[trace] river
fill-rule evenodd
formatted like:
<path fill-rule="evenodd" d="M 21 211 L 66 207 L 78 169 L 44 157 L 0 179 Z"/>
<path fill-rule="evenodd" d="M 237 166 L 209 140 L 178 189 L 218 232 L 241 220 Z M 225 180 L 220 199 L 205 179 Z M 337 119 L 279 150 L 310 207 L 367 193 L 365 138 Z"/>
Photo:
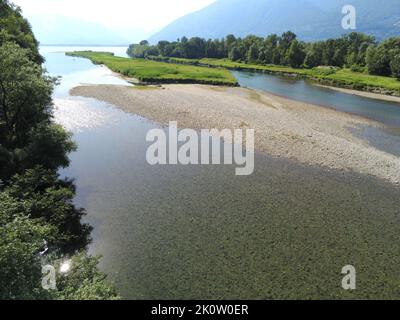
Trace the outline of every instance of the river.
<path fill-rule="evenodd" d="M 232 166 L 149 166 L 146 161 L 146 132 L 160 125 L 131 114 L 127 114 L 112 106 L 96 100 L 69 96 L 69 89 L 81 83 L 95 83 L 127 84 L 102 66 L 95 66 L 87 60 L 65 56 L 63 51 L 77 48 L 43 47 L 42 52 L 46 59 L 46 67 L 51 74 L 62 76 L 61 83 L 54 94 L 55 107 L 55 120 L 72 132 L 79 149 L 71 155 L 71 166 L 61 171 L 61 175 L 75 178 L 77 186 L 76 204 L 87 209 L 86 221 L 95 228 L 90 253 L 103 256 L 100 266 L 109 276 L 125 299 L 232 299 L 394 297 L 399 298 L 398 283 L 400 218 L 399 211 L 399 190 L 388 184 L 372 177 L 303 165 L 290 160 L 273 158 L 263 154 L 256 154 L 254 175 L 246 177 L 237 177 Z M 359 280 L 361 285 L 357 293 L 343 292 L 340 287 L 342 266 L 354 264 L 360 269 Z M 125 54 L 123 48 L 93 48 L 93 50 L 114 51 L 120 55 Z"/>
<path fill-rule="evenodd" d="M 339 111 L 357 115 L 373 120 L 386 126 L 385 127 L 367 126 L 357 129 L 352 130 L 353 134 L 366 140 L 376 148 L 400 157 L 400 103 L 379 100 L 343 93 L 329 88 L 313 85 L 308 81 L 276 76 L 260 73 L 237 71 L 232 71 L 233 75 L 237 78 L 240 85 L 242 86 L 264 91 L 295 100 L 322 106 Z"/>

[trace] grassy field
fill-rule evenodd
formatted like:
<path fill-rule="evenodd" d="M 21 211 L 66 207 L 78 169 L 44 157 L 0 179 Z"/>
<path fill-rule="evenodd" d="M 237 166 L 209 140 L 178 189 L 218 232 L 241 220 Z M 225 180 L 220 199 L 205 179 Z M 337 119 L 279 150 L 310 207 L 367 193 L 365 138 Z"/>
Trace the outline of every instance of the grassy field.
<path fill-rule="evenodd" d="M 117 57 L 111 53 L 105 52 L 79 51 L 75 52 L 68 52 L 67 55 L 72 56 L 87 58 L 96 64 L 104 64 L 113 71 L 128 77 L 134 78 L 143 83 L 194 83 L 215 85 L 238 86 L 237 81 L 233 75 L 227 70 L 223 68 L 211 68 L 188 65 L 160 62 L 142 59 L 136 59 Z"/>
<path fill-rule="evenodd" d="M 379 91 L 382 93 L 392 95 L 400 95 L 400 81 L 390 77 L 376 76 L 351 71 L 350 69 L 323 69 L 319 68 L 307 69 L 298 69 L 284 66 L 248 64 L 238 62 L 234 62 L 228 59 L 185 59 L 177 58 L 155 57 L 150 58 L 160 60 L 167 62 L 186 64 L 198 66 L 206 66 L 240 70 L 245 70 L 275 74 L 296 76 L 306 78 L 328 85 L 353 89 L 364 91 Z"/>
<path fill-rule="evenodd" d="M 335 82 L 347 84 L 351 86 L 355 89 L 362 90 L 369 87 L 377 87 L 382 89 L 396 92 L 400 95 L 400 82 L 394 78 L 381 76 L 377 76 L 354 72 L 348 69 L 341 69 L 325 77 L 326 79 L 330 79 Z"/>

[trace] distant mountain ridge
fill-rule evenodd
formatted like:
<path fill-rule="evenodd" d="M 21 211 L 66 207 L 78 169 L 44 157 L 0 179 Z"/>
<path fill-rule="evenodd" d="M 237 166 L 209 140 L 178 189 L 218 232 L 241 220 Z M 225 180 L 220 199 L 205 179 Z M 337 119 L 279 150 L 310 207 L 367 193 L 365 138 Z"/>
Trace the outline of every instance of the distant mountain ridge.
<path fill-rule="evenodd" d="M 374 0 L 270 0 L 217 0 L 216 2 L 201 10 L 183 17 L 173 22 L 160 31 L 149 38 L 150 42 L 155 43 L 161 40 L 173 41 L 183 36 L 191 37 L 196 36 L 208 38 L 220 38 L 230 34 L 243 37 L 249 34 L 264 36 L 274 33 L 280 34 L 285 31 L 290 30 L 298 34 L 299 38 L 306 41 L 321 40 L 334 37 L 338 37 L 346 33 L 353 31 L 368 33 L 382 39 L 394 36 L 400 36 L 400 0 L 386 0 L 378 2 Z M 343 17 L 342 7 L 349 4 L 353 5 L 357 11 L 357 30 L 343 30 L 341 23 Z"/>
<path fill-rule="evenodd" d="M 38 39 L 42 45 L 126 45 L 132 41 L 126 37 L 120 35 L 116 32 L 98 24 L 63 16 L 44 15 L 30 17 L 30 20 L 33 30 Z"/>

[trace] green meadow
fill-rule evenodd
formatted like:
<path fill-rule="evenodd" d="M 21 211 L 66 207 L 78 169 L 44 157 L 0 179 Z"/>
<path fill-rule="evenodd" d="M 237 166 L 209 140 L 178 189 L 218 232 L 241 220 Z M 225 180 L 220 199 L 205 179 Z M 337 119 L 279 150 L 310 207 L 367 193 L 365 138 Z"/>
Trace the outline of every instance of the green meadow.
<path fill-rule="evenodd" d="M 104 52 L 80 51 L 66 53 L 66 55 L 90 59 L 94 64 L 104 64 L 113 71 L 121 74 L 127 77 L 134 78 L 143 83 L 193 83 L 230 86 L 237 86 L 237 80 L 229 71 L 224 68 L 211 68 L 189 65 L 169 63 L 142 59 L 137 59 L 118 57 L 114 56 L 112 53 Z"/>

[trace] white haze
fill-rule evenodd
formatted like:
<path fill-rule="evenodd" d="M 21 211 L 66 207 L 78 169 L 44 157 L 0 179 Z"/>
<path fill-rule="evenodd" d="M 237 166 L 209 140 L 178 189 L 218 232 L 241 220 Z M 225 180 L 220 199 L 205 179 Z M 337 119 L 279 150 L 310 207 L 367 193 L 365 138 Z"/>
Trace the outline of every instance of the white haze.
<path fill-rule="evenodd" d="M 59 37 L 57 44 L 70 44 L 67 35 L 69 27 L 79 29 L 82 34 L 88 33 L 77 42 L 83 42 L 91 38 L 96 39 L 105 34 L 103 43 L 87 43 L 91 44 L 103 44 L 128 43 L 138 41 L 146 38 L 176 19 L 187 14 L 198 10 L 210 4 L 216 0 L 115 0 L 111 1 L 99 0 L 12 0 L 22 8 L 24 16 L 28 18 L 32 23 L 34 31 L 39 39 L 43 43 L 53 42 L 55 38 Z M 92 33 L 96 26 L 99 31 L 97 35 Z M 115 41 L 111 41 L 110 36 L 115 32 Z"/>

